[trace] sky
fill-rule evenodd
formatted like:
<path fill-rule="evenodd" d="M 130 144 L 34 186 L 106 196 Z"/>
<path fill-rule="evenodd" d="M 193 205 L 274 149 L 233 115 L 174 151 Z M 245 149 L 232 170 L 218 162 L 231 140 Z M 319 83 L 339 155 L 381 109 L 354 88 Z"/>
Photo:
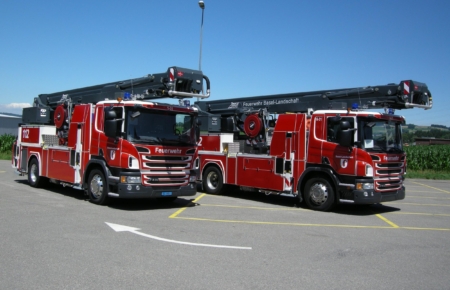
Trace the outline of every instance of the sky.
<path fill-rule="evenodd" d="M 446 90 L 450 83 L 450 1 L 439 0 L 364 0 L 320 1 L 287 0 L 269 1 L 205 0 L 203 30 L 201 68 L 211 81 L 211 100 L 333 89 L 382 85 L 410 79 L 426 83 L 433 97 L 432 110 L 410 109 L 395 112 L 406 117 L 407 124 L 424 125 L 436 124 L 450 126 L 450 98 Z M 145 0 L 80 0 L 76 1 L 58 0 L 0 0 L 0 111 L 21 114 L 22 106 L 29 106 L 37 95 L 140 77 L 149 74 L 164 72 L 171 66 L 199 69 L 202 10 L 198 7 L 198 0 L 167 0 L 163 1 Z"/>

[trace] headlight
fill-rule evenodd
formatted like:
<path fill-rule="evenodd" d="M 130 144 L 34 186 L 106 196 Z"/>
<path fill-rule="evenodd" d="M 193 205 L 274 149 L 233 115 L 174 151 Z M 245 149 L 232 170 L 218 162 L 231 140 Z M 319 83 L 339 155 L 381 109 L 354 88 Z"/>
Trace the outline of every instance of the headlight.
<path fill-rule="evenodd" d="M 136 183 L 140 184 L 141 182 L 141 177 L 139 176 L 121 176 L 120 181 L 122 183 L 133 183 L 137 184 Z"/>
<path fill-rule="evenodd" d="M 371 177 L 373 177 L 373 167 L 370 165 L 366 164 L 366 171 L 365 169 L 366 176 Z"/>
<path fill-rule="evenodd" d="M 356 189 L 359 190 L 367 190 L 372 189 L 374 188 L 374 184 L 372 183 L 357 183 L 356 185 Z"/>
<path fill-rule="evenodd" d="M 189 182 L 196 182 L 196 176 L 195 175 L 191 175 L 189 179 Z"/>

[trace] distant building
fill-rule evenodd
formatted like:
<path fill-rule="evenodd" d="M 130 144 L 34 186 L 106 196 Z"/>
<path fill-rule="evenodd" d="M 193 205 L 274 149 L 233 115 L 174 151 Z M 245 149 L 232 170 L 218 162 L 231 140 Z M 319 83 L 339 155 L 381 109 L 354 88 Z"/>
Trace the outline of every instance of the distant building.
<path fill-rule="evenodd" d="M 18 132 L 18 126 L 22 121 L 22 117 L 20 116 L 14 116 L 10 115 L 0 114 L 0 136 L 6 134 L 17 136 Z"/>
<path fill-rule="evenodd" d="M 420 138 L 415 138 L 415 145 L 450 145 L 450 139 L 443 139 L 431 137 L 422 137 Z"/>

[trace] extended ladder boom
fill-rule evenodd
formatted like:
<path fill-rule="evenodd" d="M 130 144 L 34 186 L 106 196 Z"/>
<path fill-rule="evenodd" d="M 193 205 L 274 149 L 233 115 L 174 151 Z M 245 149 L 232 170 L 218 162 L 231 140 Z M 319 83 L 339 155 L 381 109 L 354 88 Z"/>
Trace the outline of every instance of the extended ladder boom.
<path fill-rule="evenodd" d="M 432 109 L 432 96 L 426 84 L 410 80 L 407 81 L 401 81 L 400 84 L 392 84 L 376 86 L 306 92 L 302 92 L 276 95 L 270 95 L 212 101 L 204 101 L 196 102 L 197 106 L 203 111 L 208 113 L 221 115 L 223 117 L 256 110 L 265 109 L 270 113 L 301 112 L 307 113 L 311 110 L 315 111 L 321 109 L 345 109 L 354 107 L 356 105 L 362 109 L 387 108 L 400 109 L 417 108 Z"/>
<path fill-rule="evenodd" d="M 176 98 L 180 99 L 188 97 L 208 98 L 210 94 L 210 83 L 208 77 L 204 75 L 201 71 L 188 69 L 177 67 L 170 67 L 166 73 L 153 74 L 140 78 L 108 83 L 82 88 L 70 90 L 49 94 L 42 94 L 34 99 L 34 107 L 46 107 L 54 110 L 61 103 L 69 100 L 72 104 L 85 103 L 96 103 L 105 100 L 114 100 L 119 97 L 124 98 L 133 98 L 141 100 L 145 100 L 163 98 Z M 202 94 L 203 80 L 205 80 L 207 88 L 205 94 Z"/>

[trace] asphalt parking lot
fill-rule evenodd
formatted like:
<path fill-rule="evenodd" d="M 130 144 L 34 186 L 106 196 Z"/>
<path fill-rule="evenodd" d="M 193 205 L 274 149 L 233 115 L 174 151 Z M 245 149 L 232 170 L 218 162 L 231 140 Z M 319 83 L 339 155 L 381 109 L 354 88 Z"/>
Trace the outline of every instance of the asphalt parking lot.
<path fill-rule="evenodd" d="M 450 222 L 450 181 L 406 179 L 407 194 L 405 200 L 369 206 L 342 205 L 327 213 L 310 211 L 302 205 L 297 206 L 292 198 L 233 191 L 217 196 L 198 192 L 195 197 L 181 198 L 172 203 L 136 200 L 115 200 L 108 206 L 97 206 L 90 203 L 81 191 L 55 186 L 43 189 L 30 188 L 25 177 L 14 175 L 8 161 L 0 161 L 0 237 L 0 278 L 2 289 L 82 289 L 103 288 L 113 289 L 134 288 L 169 289 L 284 289 L 296 288 L 321 289 L 450 289 Z"/>
<path fill-rule="evenodd" d="M 201 205 L 194 209 L 182 208 L 170 216 L 171 218 L 222 223 L 253 224 L 264 225 L 274 225 L 300 227 L 325 227 L 387 229 L 426 231 L 450 231 L 449 223 L 450 213 L 450 181 L 423 180 L 416 179 L 405 181 L 408 193 L 406 200 L 368 206 L 340 205 L 331 213 L 315 212 L 305 208 L 301 204 L 298 208 L 291 198 L 272 196 L 265 197 L 261 194 L 238 192 L 228 192 L 221 196 L 199 193 L 194 201 L 195 205 Z M 242 220 L 243 215 L 251 218 Z M 336 220 L 336 214 L 341 218 Z M 205 206 L 209 210 L 202 210 Z"/>

